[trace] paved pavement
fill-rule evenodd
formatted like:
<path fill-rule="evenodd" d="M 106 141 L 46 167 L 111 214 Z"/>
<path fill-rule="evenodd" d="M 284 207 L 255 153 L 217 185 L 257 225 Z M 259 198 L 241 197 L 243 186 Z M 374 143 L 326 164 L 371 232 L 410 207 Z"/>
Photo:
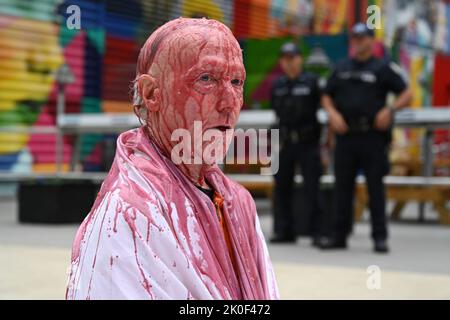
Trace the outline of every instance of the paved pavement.
<path fill-rule="evenodd" d="M 270 245 L 269 249 L 274 264 L 282 299 L 402 299 L 450 299 L 450 228 L 436 224 L 400 223 L 391 224 L 391 242 L 392 252 L 388 255 L 376 255 L 372 253 L 369 237 L 369 225 L 364 221 L 357 224 L 350 242 L 350 251 L 323 252 L 313 249 L 306 238 L 302 238 L 294 245 Z M 21 225 L 16 222 L 16 202 L 11 198 L 0 198 L 0 299 L 62 299 L 64 295 L 67 268 L 70 257 L 70 248 L 77 226 Z M 257 201 L 264 233 L 269 236 L 272 222 L 267 201 Z M 367 268 L 372 265 L 378 266 L 381 271 L 380 278 L 368 277 Z M 367 284 L 377 284 L 369 279 L 380 279 L 380 288 L 369 290 Z M 408 207 L 407 216 L 414 219 L 416 207 Z M 428 208 L 427 219 L 435 220 L 435 215 Z"/>

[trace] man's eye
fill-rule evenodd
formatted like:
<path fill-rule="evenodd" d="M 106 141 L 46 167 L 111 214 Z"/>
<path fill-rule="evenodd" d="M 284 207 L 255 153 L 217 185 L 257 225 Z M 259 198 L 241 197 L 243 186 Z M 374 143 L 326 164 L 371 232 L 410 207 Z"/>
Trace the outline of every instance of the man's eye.
<path fill-rule="evenodd" d="M 231 80 L 232 85 L 237 86 L 241 86 L 243 83 L 243 81 L 239 79 L 235 79 Z"/>
<path fill-rule="evenodd" d="M 208 82 L 212 80 L 212 77 L 209 75 L 205 74 L 205 75 L 200 76 L 199 80 L 204 82 Z"/>

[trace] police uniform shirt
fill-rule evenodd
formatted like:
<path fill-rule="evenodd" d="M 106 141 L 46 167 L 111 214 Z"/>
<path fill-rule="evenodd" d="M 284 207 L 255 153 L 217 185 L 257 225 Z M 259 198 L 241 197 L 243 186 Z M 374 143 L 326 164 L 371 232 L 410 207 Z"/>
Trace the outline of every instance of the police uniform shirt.
<path fill-rule="evenodd" d="M 310 126 L 320 127 L 316 115 L 320 102 L 320 91 L 318 83 L 318 77 L 312 73 L 302 72 L 296 79 L 290 80 L 287 76 L 283 76 L 276 80 L 272 88 L 271 104 L 278 118 L 280 127 L 284 127 L 290 129 L 297 129 L 301 127 Z"/>
<path fill-rule="evenodd" d="M 329 79 L 325 88 L 324 92 L 332 97 L 337 110 L 343 115 L 345 119 L 350 119 L 356 117 L 367 117 L 373 121 L 377 112 L 385 106 L 388 93 L 391 92 L 398 94 L 405 90 L 407 85 L 400 74 L 400 69 L 396 64 L 373 57 L 366 61 L 362 62 L 352 59 L 348 59 L 338 64 Z"/>

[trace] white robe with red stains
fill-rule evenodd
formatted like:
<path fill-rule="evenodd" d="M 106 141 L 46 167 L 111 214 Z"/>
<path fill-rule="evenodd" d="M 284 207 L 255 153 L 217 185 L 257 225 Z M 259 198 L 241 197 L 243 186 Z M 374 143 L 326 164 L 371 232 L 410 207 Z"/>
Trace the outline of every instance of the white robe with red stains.
<path fill-rule="evenodd" d="M 224 197 L 223 218 L 228 228 L 231 245 L 235 258 L 235 268 L 232 263 L 227 245 L 212 201 L 192 184 L 171 161 L 162 155 L 147 138 L 144 130 L 140 128 L 123 133 L 119 136 L 114 164 L 102 186 L 93 208 L 78 230 L 73 246 L 71 267 L 66 296 L 67 299 L 279 299 L 278 290 L 267 248 L 260 226 L 254 202 L 248 191 L 228 178 L 216 166 L 207 171 L 206 180 Z"/>

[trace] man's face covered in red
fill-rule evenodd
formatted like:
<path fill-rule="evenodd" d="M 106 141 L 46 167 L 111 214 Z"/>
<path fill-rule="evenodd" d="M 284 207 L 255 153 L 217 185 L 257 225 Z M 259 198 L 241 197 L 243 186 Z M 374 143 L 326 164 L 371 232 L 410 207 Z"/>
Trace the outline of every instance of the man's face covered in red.
<path fill-rule="evenodd" d="M 224 144 L 221 149 L 225 154 L 231 140 L 232 130 L 236 123 L 243 101 L 243 86 L 245 75 L 241 50 L 238 43 L 228 28 L 217 21 L 204 19 L 185 19 L 181 18 L 167 23 L 152 34 L 142 49 L 138 63 L 138 75 L 137 82 L 141 108 L 144 112 L 151 137 L 158 146 L 169 156 L 179 141 L 172 138 L 175 131 L 181 129 L 190 134 L 193 148 L 189 157 L 200 156 L 193 145 L 202 145 L 201 153 L 210 145 Z M 202 180 L 202 170 L 210 164 L 202 158 L 200 165 L 182 165 L 186 172 L 195 183 Z M 223 139 L 209 139 L 219 136 Z M 219 159 L 225 155 L 215 155 Z"/>

